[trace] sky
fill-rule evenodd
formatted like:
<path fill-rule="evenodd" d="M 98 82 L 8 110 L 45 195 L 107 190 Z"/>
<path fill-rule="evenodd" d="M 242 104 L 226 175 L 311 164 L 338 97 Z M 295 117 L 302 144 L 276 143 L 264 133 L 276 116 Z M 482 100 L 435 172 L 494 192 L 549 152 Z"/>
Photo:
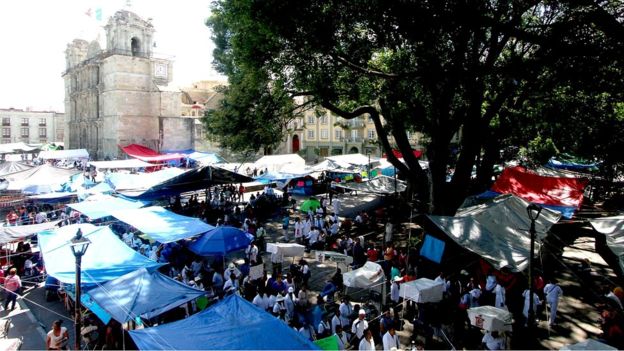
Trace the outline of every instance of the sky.
<path fill-rule="evenodd" d="M 127 8 L 144 19 L 151 18 L 155 29 L 154 40 L 156 44 L 154 52 L 174 56 L 173 81 L 170 86 L 178 87 L 189 86 L 192 82 L 203 80 L 225 79 L 214 70 L 212 64 L 212 51 L 214 47 L 209 29 L 204 23 L 210 12 L 210 0 L 24 0 L 0 0 L 0 86 L 0 108 L 9 108 L 64 111 L 64 83 L 61 75 L 66 65 L 64 52 L 68 43 L 77 38 L 91 41 L 99 38 L 101 46 L 105 48 L 106 37 L 103 27 L 116 11 Z M 97 20 L 95 11 L 101 8 L 102 20 Z"/>

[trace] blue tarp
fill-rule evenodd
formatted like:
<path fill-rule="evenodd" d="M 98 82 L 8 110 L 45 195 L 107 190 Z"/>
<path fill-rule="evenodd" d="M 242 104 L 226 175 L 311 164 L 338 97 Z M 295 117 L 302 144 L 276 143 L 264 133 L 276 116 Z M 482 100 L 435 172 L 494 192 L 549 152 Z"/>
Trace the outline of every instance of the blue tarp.
<path fill-rule="evenodd" d="M 156 271 L 151 271 L 141 268 L 88 291 L 88 295 L 117 321 L 123 323 L 140 317 L 148 319 L 163 313 L 207 293 L 204 291 L 192 288 L 180 282 L 174 280 Z"/>
<path fill-rule="evenodd" d="M 167 243 L 193 237 L 209 231 L 215 228 L 197 218 L 182 216 L 174 213 L 158 206 L 153 206 L 144 208 L 136 209 L 114 211 L 112 215 L 119 220 L 132 226 L 149 236 L 152 239 L 161 243 Z"/>
<path fill-rule="evenodd" d="M 240 297 L 236 295 L 232 295 L 203 311 L 183 320 L 145 329 L 130 331 L 130 335 L 140 350 L 198 350 L 202 349 L 231 350 L 319 350 L 317 346 L 283 322 Z"/>
<path fill-rule="evenodd" d="M 79 228 L 83 234 L 91 243 L 82 259 L 82 281 L 86 284 L 108 281 L 143 267 L 152 270 L 160 266 L 160 264 L 150 260 L 144 256 L 133 250 L 124 243 L 113 233 L 109 227 L 99 227 L 89 224 L 76 224 L 59 228 L 55 230 L 45 231 L 38 234 L 38 241 L 45 263 L 47 273 L 63 283 L 75 283 L 75 259 L 70 247 L 70 241 L 76 234 Z"/>
<path fill-rule="evenodd" d="M 590 171 L 595 170 L 599 167 L 597 163 L 585 164 L 578 163 L 570 161 L 558 160 L 553 158 L 548 161 L 546 166 L 551 168 L 558 169 L 562 169 L 574 171 Z"/>
<path fill-rule="evenodd" d="M 187 155 L 188 158 L 200 163 L 205 164 L 210 164 L 225 163 L 226 161 L 221 157 L 217 154 L 213 153 L 193 152 L 188 154 Z"/>
<path fill-rule="evenodd" d="M 208 255 L 221 255 L 247 248 L 251 241 L 244 231 L 234 227 L 228 226 L 221 226 L 205 233 L 195 241 L 189 245 L 189 249 L 199 255 L 205 256 Z"/>
<path fill-rule="evenodd" d="M 110 216 L 113 211 L 134 209 L 142 207 L 146 204 L 140 201 L 123 200 L 125 199 L 113 197 L 108 197 L 104 199 L 96 201 L 87 201 L 78 203 L 68 204 L 69 207 L 83 214 L 93 220 Z"/>
<path fill-rule="evenodd" d="M 435 238 L 430 235 L 426 235 L 422 246 L 420 251 L 420 255 L 427 258 L 432 261 L 439 264 L 441 261 L 445 248 L 445 242 L 436 238 Z"/>

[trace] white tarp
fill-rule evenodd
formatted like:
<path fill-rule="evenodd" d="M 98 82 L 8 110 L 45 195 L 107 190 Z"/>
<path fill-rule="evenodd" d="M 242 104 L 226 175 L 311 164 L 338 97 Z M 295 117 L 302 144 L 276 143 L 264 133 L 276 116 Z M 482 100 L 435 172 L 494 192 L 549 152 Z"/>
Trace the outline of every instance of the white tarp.
<path fill-rule="evenodd" d="M 93 166 L 98 169 L 118 169 L 139 168 L 152 167 L 156 165 L 136 159 L 127 159 L 125 160 L 99 161 L 90 161 L 89 165 Z"/>
<path fill-rule="evenodd" d="M 289 243 L 266 243 L 266 251 L 273 254 L 280 254 L 286 257 L 303 257 L 305 253 L 305 246 L 299 244 Z"/>
<path fill-rule="evenodd" d="M 439 282 L 426 278 L 421 278 L 400 285 L 400 293 L 403 298 L 411 300 L 418 303 L 430 303 L 439 302 L 442 300 L 445 286 L 443 282 Z"/>
<path fill-rule="evenodd" d="M 288 173 L 305 173 L 305 160 L 297 154 L 285 154 L 281 155 L 270 155 L 264 156 L 255 162 L 253 165 L 258 171 L 262 170 L 263 172 L 266 170 L 271 173 L 277 173 L 281 172 Z"/>
<path fill-rule="evenodd" d="M 481 256 L 492 264 L 498 269 L 508 267 L 521 271 L 528 267 L 530 242 L 530 220 L 527 213 L 528 202 L 518 197 L 511 195 L 501 195 L 483 204 L 469 207 L 458 210 L 455 217 L 429 215 L 430 220 L 461 246 Z M 546 235 L 551 226 L 557 222 L 562 215 L 558 212 L 543 208 L 539 217 L 536 221 L 536 229 L 537 239 L 535 244 L 538 251 L 540 246 L 540 242 Z"/>
<path fill-rule="evenodd" d="M 21 142 L 16 143 L 0 144 L 0 154 L 22 153 L 23 152 L 31 152 L 36 150 L 39 149 L 39 146 L 33 146 L 26 144 L 22 142 Z"/>
<path fill-rule="evenodd" d="M 358 153 L 357 154 L 353 154 L 339 155 L 326 157 L 326 159 L 336 162 L 340 164 L 348 164 L 356 166 L 365 167 L 370 163 L 373 164 L 379 162 L 379 158 L 370 156 L 370 159 L 368 156 Z"/>
<path fill-rule="evenodd" d="M 396 191 L 401 192 L 405 191 L 407 187 L 405 182 L 390 177 L 384 176 L 379 176 L 370 180 L 359 183 L 355 182 L 341 183 L 336 183 L 336 186 L 342 188 L 355 191 L 376 194 L 393 194 L 395 191 L 395 183 L 396 185 Z"/>
<path fill-rule="evenodd" d="M 479 306 L 481 307 L 470 308 L 467 310 L 470 321 L 472 325 L 484 330 L 491 332 L 494 331 L 503 332 L 508 331 L 512 331 L 513 317 L 511 313 L 507 310 L 491 306 Z"/>
<path fill-rule="evenodd" d="M 72 149 L 68 150 L 57 150 L 41 151 L 38 156 L 39 158 L 44 159 L 88 159 L 89 157 L 88 151 L 85 149 Z"/>
<path fill-rule="evenodd" d="M 31 194 L 36 194 L 50 192 L 56 190 L 60 190 L 60 185 L 69 181 L 71 176 L 82 172 L 75 169 L 64 169 L 55 167 L 48 164 L 44 164 L 24 171 L 12 174 L 6 177 L 9 182 L 8 190 L 23 190 L 28 187 L 33 187 L 48 188 L 49 191 L 40 191 L 28 192 Z"/>
<path fill-rule="evenodd" d="M 589 221 L 592 226 L 597 232 L 605 235 L 607 245 L 618 259 L 621 269 L 624 270 L 624 215 L 619 216 L 607 217 L 591 219 Z"/>
<path fill-rule="evenodd" d="M 4 244 L 13 242 L 21 240 L 27 237 L 38 233 L 47 230 L 54 228 L 60 221 L 56 221 L 46 222 L 38 224 L 15 226 L 0 227 L 0 244 Z"/>
<path fill-rule="evenodd" d="M 609 351 L 613 350 L 614 351 L 618 349 L 616 348 L 593 339 L 587 339 L 587 340 L 574 344 L 566 345 L 559 349 L 562 350 L 605 350 Z"/>
<path fill-rule="evenodd" d="M 364 266 L 355 270 L 349 272 L 343 273 L 343 282 L 345 286 L 353 288 L 368 288 L 373 286 L 383 281 L 385 276 L 381 266 L 379 264 L 369 261 L 367 261 Z"/>

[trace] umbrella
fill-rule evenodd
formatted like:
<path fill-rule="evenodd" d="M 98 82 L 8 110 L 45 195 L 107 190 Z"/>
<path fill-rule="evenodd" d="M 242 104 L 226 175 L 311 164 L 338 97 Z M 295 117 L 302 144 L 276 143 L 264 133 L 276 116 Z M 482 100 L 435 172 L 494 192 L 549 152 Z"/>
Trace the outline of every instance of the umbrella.
<path fill-rule="evenodd" d="M 508 311 L 504 309 L 491 306 L 479 306 L 481 307 L 469 308 L 467 311 L 471 324 L 482 329 L 489 331 L 498 331 L 500 332 L 512 330 L 512 314 Z"/>
<path fill-rule="evenodd" d="M 309 210 L 316 211 L 316 209 L 320 207 L 320 201 L 314 198 L 310 198 L 302 203 L 299 209 L 303 212 L 308 212 Z"/>
<path fill-rule="evenodd" d="M 219 226 L 205 233 L 189 245 L 189 249 L 199 255 L 224 255 L 228 253 L 240 250 L 248 247 L 251 241 L 245 232 L 237 228 L 229 226 Z"/>

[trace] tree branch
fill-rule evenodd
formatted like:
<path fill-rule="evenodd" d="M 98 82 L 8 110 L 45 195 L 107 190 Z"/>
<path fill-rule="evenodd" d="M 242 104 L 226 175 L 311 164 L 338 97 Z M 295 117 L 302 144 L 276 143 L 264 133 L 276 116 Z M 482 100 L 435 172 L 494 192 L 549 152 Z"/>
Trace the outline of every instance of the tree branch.
<path fill-rule="evenodd" d="M 365 67 L 360 66 L 354 63 L 339 55 L 332 55 L 333 58 L 349 67 L 354 69 L 362 73 L 388 79 L 395 79 L 401 76 L 393 73 L 388 73 L 370 69 Z"/>

